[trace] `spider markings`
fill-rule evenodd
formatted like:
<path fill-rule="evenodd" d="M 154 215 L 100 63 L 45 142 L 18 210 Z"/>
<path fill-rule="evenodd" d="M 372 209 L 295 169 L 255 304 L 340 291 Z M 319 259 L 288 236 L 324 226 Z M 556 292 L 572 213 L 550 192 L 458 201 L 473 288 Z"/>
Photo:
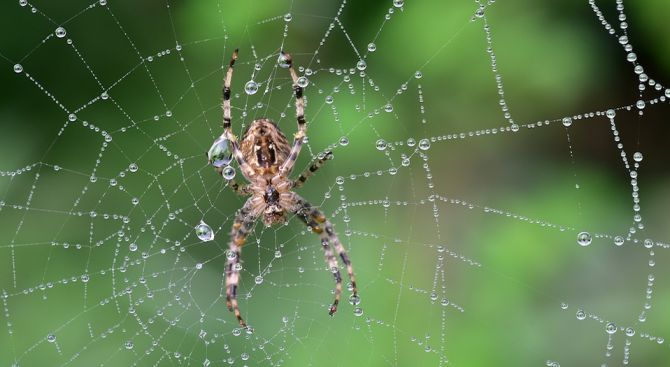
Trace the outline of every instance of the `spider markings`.
<path fill-rule="evenodd" d="M 232 227 L 229 248 L 231 253 L 225 265 L 227 305 L 230 311 L 234 311 L 239 322 L 243 327 L 247 327 L 241 316 L 236 298 L 236 294 L 239 283 L 241 248 L 259 216 L 266 227 L 279 223 L 285 223 L 288 212 L 296 214 L 313 232 L 319 234 L 327 263 L 334 276 L 336 283 L 335 299 L 329 311 L 331 317 L 337 310 L 342 288 L 342 279 L 337 258 L 338 254 L 346 266 L 353 289 L 352 299 L 357 300 L 357 289 L 350 260 L 331 223 L 319 209 L 292 191 L 302 186 L 308 178 L 327 160 L 332 158 L 332 153 L 328 153 L 295 180 L 289 178 L 301 149 L 306 132 L 306 122 L 304 116 L 303 88 L 299 84 L 290 56 L 282 52 L 279 59 L 281 67 L 288 67 L 292 78 L 295 94 L 298 131 L 294 136 L 293 145 L 289 146 L 288 139 L 274 122 L 268 119 L 254 120 L 247 128 L 240 144 L 232 132 L 231 123 L 230 83 L 238 50 L 234 51 L 223 87 L 224 134 L 214 144 L 209 153 L 216 153 L 217 162 L 230 160 L 231 156 L 236 160 L 243 175 L 251 183 L 239 185 L 233 178 L 224 177 L 221 165 L 214 167 L 228 182 L 233 191 L 242 196 L 252 195 L 238 212 Z M 232 152 L 223 148 L 222 138 L 229 142 Z M 214 154 L 208 154 L 211 163 Z"/>

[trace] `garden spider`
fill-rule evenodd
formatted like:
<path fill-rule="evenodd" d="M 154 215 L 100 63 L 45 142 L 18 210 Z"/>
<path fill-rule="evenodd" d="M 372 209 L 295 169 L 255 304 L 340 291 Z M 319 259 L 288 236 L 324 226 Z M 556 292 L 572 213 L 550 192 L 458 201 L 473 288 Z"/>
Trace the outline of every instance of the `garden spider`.
<path fill-rule="evenodd" d="M 304 116 L 303 88 L 299 84 L 290 56 L 282 52 L 279 59 L 281 67 L 288 67 L 292 78 L 295 92 L 298 129 L 291 148 L 284 134 L 274 122 L 268 119 L 254 120 L 248 127 L 239 145 L 231 127 L 230 83 L 238 50 L 234 51 L 226 77 L 223 89 L 224 133 L 214 144 L 208 153 L 209 160 L 228 182 L 233 191 L 240 195 L 252 195 L 238 212 L 232 227 L 228 259 L 225 266 L 227 305 L 230 311 L 234 311 L 239 323 L 246 328 L 237 304 L 236 291 L 239 283 L 240 259 L 241 248 L 259 216 L 266 227 L 287 221 L 287 212 L 294 213 L 314 232 L 320 235 L 322 245 L 329 268 L 333 272 L 336 283 L 335 299 L 329 311 L 331 316 L 337 311 L 342 285 L 337 257 L 333 252 L 332 246 L 346 266 L 353 289 L 352 301 L 358 303 L 357 289 L 350 260 L 332 225 L 320 210 L 290 190 L 298 188 L 327 160 L 332 158 L 332 153 L 328 153 L 295 180 L 289 178 L 301 149 L 306 132 L 306 122 Z M 236 160 L 243 175 L 251 183 L 242 185 L 234 181 L 231 175 L 225 174 L 232 169 L 226 165 L 232 161 L 232 156 Z"/>

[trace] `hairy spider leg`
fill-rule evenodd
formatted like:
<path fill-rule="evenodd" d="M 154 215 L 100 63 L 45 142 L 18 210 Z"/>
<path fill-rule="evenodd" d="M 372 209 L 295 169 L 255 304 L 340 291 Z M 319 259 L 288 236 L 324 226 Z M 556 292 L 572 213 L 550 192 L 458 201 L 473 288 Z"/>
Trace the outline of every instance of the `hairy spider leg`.
<path fill-rule="evenodd" d="M 321 167 L 326 160 L 332 159 L 333 156 L 331 152 L 328 152 L 323 158 L 319 159 L 319 161 L 311 166 L 304 172 L 300 175 L 298 179 L 292 182 L 292 187 L 297 189 L 297 188 L 301 187 L 310 176 Z"/>
<path fill-rule="evenodd" d="M 336 283 L 336 293 L 334 302 L 330 309 L 329 315 L 332 316 L 337 310 L 341 292 L 341 275 L 337 258 L 330 244 L 334 247 L 336 252 L 341 258 L 346 266 L 349 277 L 353 287 L 353 297 L 357 296 L 357 290 L 352 267 L 351 262 L 342 244 L 338 238 L 330 222 L 321 211 L 306 200 L 293 192 L 293 201 L 297 203 L 296 208 L 296 213 L 298 217 L 316 233 L 320 236 L 325 258 L 331 271 L 333 272 Z"/>
<path fill-rule="evenodd" d="M 285 57 L 292 79 L 295 92 L 296 102 L 296 111 L 298 127 L 298 131 L 295 135 L 293 145 L 290 153 L 283 164 L 279 167 L 279 171 L 284 177 L 288 177 L 292 171 L 301 149 L 306 132 L 306 123 L 304 115 L 304 111 L 303 88 L 298 83 L 298 77 L 292 65 L 292 60 L 289 55 L 282 52 L 281 54 Z"/>
<path fill-rule="evenodd" d="M 223 92 L 223 101 L 222 106 L 224 113 L 224 130 L 225 138 L 229 140 L 232 147 L 233 155 L 238 163 L 243 174 L 249 181 L 255 176 L 255 172 L 246 162 L 240 150 L 236 137 L 232 132 L 231 123 L 231 106 L 230 99 L 231 91 L 230 87 L 234 66 L 238 53 L 238 49 L 236 49 L 231 59 L 224 83 Z M 228 180 L 234 191 L 238 192 L 240 186 L 236 182 L 230 183 L 230 180 Z"/>
<path fill-rule="evenodd" d="M 236 291 L 239 284 L 240 273 L 236 265 L 240 263 L 241 248 L 253 227 L 257 217 L 252 214 L 253 204 L 249 199 L 239 211 L 233 223 L 231 234 L 231 239 L 229 245 L 229 250 L 235 253 L 235 257 L 228 257 L 225 267 L 226 283 L 226 289 L 227 305 L 230 311 L 234 311 L 237 318 L 241 326 L 245 328 L 247 327 L 241 316 L 236 298 Z"/>

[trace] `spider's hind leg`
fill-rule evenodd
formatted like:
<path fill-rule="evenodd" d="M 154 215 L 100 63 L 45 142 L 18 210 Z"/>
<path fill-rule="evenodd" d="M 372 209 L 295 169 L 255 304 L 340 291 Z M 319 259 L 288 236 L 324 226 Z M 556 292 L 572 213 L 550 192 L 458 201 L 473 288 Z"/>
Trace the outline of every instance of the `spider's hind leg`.
<path fill-rule="evenodd" d="M 234 221 L 231 233 L 231 239 L 229 245 L 229 251 L 231 251 L 236 255 L 228 257 L 225 267 L 226 285 L 226 296 L 228 309 L 234 312 L 241 326 L 245 328 L 247 327 L 241 316 L 236 298 L 236 293 L 239 283 L 240 271 L 237 265 L 240 263 L 241 252 L 241 248 L 252 229 L 257 217 L 253 215 L 251 202 L 249 199 L 239 211 Z"/>
<path fill-rule="evenodd" d="M 357 297 L 357 290 L 352 267 L 351 262 L 343 246 L 334 230 L 332 225 L 321 211 L 306 200 L 294 193 L 296 205 L 296 212 L 301 220 L 320 236 L 325 258 L 331 271 L 333 272 L 336 283 L 336 292 L 335 299 L 329 313 L 331 316 L 337 311 L 337 307 L 339 303 L 342 287 L 341 282 L 342 279 L 337 258 L 333 251 L 333 247 L 346 266 L 349 277 L 353 287 L 353 297 Z"/>

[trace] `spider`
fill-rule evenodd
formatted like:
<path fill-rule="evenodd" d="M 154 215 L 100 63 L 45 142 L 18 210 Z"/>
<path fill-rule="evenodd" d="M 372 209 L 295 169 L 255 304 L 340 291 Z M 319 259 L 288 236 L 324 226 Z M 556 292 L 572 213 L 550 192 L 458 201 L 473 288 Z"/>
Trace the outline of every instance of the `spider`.
<path fill-rule="evenodd" d="M 243 196 L 252 195 L 237 213 L 233 223 L 229 245 L 228 259 L 225 266 L 227 306 L 229 310 L 234 312 L 241 326 L 247 328 L 241 316 L 236 297 L 239 280 L 241 248 L 259 216 L 266 227 L 276 224 L 283 224 L 287 219 L 287 212 L 295 214 L 314 232 L 319 234 L 326 261 L 335 278 L 336 286 L 335 299 L 329 311 L 331 317 L 337 310 L 342 286 L 337 254 L 346 266 L 353 289 L 352 301 L 358 303 L 356 285 L 350 260 L 331 223 L 319 209 L 292 191 L 302 186 L 308 178 L 327 160 L 332 158 L 332 153 L 328 152 L 294 181 L 289 178 L 301 149 L 306 133 L 306 122 L 304 116 L 303 88 L 299 84 L 290 56 L 282 52 L 279 60 L 281 67 L 288 67 L 292 78 L 295 93 L 298 130 L 291 146 L 284 134 L 273 121 L 265 118 L 254 120 L 247 128 L 239 145 L 231 127 L 230 85 L 234 66 L 238 52 L 236 48 L 230 62 L 223 88 L 224 133 L 214 144 L 208 153 L 209 160 L 227 181 L 234 192 Z M 243 175 L 251 183 L 240 185 L 226 171 L 232 170 L 228 165 L 234 156 Z"/>

